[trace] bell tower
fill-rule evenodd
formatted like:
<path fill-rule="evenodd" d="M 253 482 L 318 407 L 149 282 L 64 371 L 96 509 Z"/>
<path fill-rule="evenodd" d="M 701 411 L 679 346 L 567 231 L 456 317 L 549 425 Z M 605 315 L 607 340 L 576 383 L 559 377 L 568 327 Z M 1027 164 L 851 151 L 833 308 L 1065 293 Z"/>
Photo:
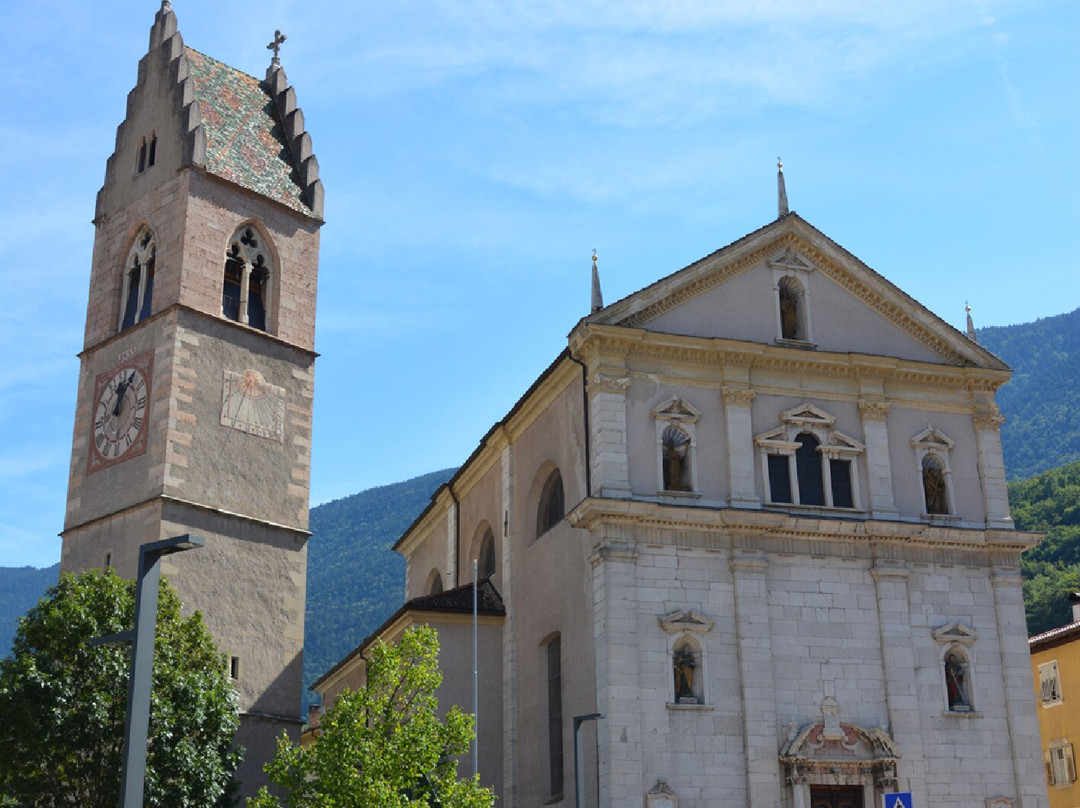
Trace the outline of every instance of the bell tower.
<path fill-rule="evenodd" d="M 284 38 L 275 32 L 271 65 L 261 81 L 184 45 L 171 4 L 164 0 L 151 29 L 148 53 L 141 60 L 96 205 L 94 250 L 76 410 L 62 557 L 65 572 L 108 565 L 133 578 L 139 544 L 189 532 L 206 537 L 205 548 L 166 558 L 165 569 L 188 611 L 200 610 L 225 655 L 239 694 L 241 727 L 236 741 L 247 749 L 239 774 L 242 794 L 255 794 L 282 728 L 299 735 L 314 366 L 315 305 L 323 190 L 304 119 L 277 55 Z"/>

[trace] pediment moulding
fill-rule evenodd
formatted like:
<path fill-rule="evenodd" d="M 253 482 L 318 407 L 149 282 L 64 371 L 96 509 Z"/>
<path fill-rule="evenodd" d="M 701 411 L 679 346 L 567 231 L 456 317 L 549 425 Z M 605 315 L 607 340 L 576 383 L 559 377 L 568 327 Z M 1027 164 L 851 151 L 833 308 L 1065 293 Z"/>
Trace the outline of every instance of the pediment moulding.
<path fill-rule="evenodd" d="M 932 631 L 932 636 L 936 642 L 949 644 L 958 643 L 966 645 L 972 645 L 977 639 L 977 632 L 972 628 L 960 622 L 952 622 Z"/>
<path fill-rule="evenodd" d="M 684 610 L 680 609 L 658 618 L 661 627 L 668 632 L 685 632 L 706 633 L 712 629 L 715 621 L 693 610 Z"/>
<path fill-rule="evenodd" d="M 799 728 L 792 722 L 787 741 L 779 754 L 780 762 L 784 764 L 787 783 L 795 784 L 838 782 L 837 778 L 870 778 L 876 787 L 889 787 L 896 783 L 896 764 L 902 757 L 899 747 L 882 727 L 868 729 L 841 719 L 841 707 L 833 697 L 826 697 L 821 705 L 822 717 Z"/>
<path fill-rule="evenodd" d="M 812 263 L 805 259 L 795 250 L 791 246 L 787 246 L 780 252 L 768 259 L 768 265 L 775 269 L 806 273 L 812 272 L 815 268 Z"/>
<path fill-rule="evenodd" d="M 661 420 L 695 423 L 700 419 L 701 413 L 684 399 L 677 397 L 672 397 L 653 408 L 652 413 L 653 417 Z"/>
<path fill-rule="evenodd" d="M 955 442 L 941 431 L 929 424 L 927 428 L 910 439 L 911 445 L 917 449 L 930 450 L 934 449 L 947 452 L 955 446 Z"/>

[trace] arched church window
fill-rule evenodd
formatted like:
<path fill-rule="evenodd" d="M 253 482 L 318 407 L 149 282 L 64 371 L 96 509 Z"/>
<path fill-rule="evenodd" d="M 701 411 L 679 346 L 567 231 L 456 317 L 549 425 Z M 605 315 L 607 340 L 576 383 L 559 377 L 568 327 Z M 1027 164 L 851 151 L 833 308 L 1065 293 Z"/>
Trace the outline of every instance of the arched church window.
<path fill-rule="evenodd" d="M 690 483 L 690 456 L 691 438 L 684 430 L 676 426 L 669 426 L 664 429 L 662 440 L 663 466 L 663 487 L 665 491 L 688 491 L 692 490 Z"/>
<path fill-rule="evenodd" d="M 478 557 L 478 577 L 480 580 L 489 578 L 494 575 L 496 570 L 495 543 L 493 532 L 489 526 L 485 532 L 481 541 Z"/>
<path fill-rule="evenodd" d="M 938 514 L 943 515 L 949 513 L 948 501 L 945 472 L 941 462 L 934 454 L 926 454 L 922 460 L 922 480 L 927 514 Z"/>
<path fill-rule="evenodd" d="M 156 253 L 156 242 L 152 231 L 147 227 L 143 227 L 139 232 L 127 256 L 122 286 L 119 329 L 123 330 L 149 317 L 152 306 L 152 294 Z"/>
<path fill-rule="evenodd" d="M 781 338 L 787 340 L 806 340 L 803 308 L 803 292 L 802 287 L 798 280 L 790 276 L 786 276 L 780 279 L 778 286 Z"/>
<path fill-rule="evenodd" d="M 262 234 L 253 226 L 249 225 L 239 229 L 230 240 L 225 259 L 222 293 L 222 313 L 225 318 L 262 330 L 267 330 L 267 314 L 270 308 L 272 273 L 271 259 Z"/>
<path fill-rule="evenodd" d="M 424 594 L 431 595 L 441 594 L 443 591 L 443 584 L 442 575 L 437 568 L 430 571 L 424 589 Z"/>
<path fill-rule="evenodd" d="M 537 520 L 537 533 L 538 537 L 556 525 L 565 515 L 563 482 L 559 470 L 555 468 L 544 483 L 539 502 Z"/>
<path fill-rule="evenodd" d="M 799 445 L 795 453 L 800 503 L 807 505 L 824 505 L 825 501 L 822 468 L 822 458 L 818 450 L 820 443 L 814 435 L 807 433 L 800 433 L 797 438 Z"/>

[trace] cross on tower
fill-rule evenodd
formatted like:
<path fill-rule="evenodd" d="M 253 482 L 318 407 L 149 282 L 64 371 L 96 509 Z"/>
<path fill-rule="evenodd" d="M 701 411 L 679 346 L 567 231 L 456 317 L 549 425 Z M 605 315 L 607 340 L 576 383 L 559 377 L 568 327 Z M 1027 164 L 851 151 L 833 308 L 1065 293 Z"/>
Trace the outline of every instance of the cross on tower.
<path fill-rule="evenodd" d="M 273 41 L 267 45 L 267 48 L 273 51 L 272 63 L 276 65 L 280 64 L 279 53 L 281 45 L 285 42 L 287 37 L 282 34 L 280 30 L 275 30 Z"/>

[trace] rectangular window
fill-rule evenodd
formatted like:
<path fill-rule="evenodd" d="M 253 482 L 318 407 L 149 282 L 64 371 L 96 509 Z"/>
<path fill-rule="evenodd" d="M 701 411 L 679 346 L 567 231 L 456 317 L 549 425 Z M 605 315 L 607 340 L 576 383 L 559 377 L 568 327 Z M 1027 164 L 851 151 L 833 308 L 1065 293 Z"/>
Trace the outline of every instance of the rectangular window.
<path fill-rule="evenodd" d="M 793 503 L 790 479 L 789 458 L 785 455 L 779 455 L 771 454 L 767 455 L 770 493 L 770 502 Z"/>
<path fill-rule="evenodd" d="M 561 639 L 557 636 L 547 644 L 547 685 L 550 780 L 550 792 L 552 796 L 561 795 L 563 790 L 563 748 L 561 686 Z"/>
<path fill-rule="evenodd" d="M 1040 689 L 1040 700 L 1043 705 L 1055 704 L 1062 701 L 1058 669 L 1056 659 L 1038 666 Z"/>
<path fill-rule="evenodd" d="M 1076 773 L 1072 743 L 1062 740 L 1051 744 L 1046 754 L 1047 779 L 1050 785 L 1064 786 L 1076 781 Z"/>
<path fill-rule="evenodd" d="M 236 680 L 240 679 L 240 661 L 238 656 L 231 656 L 230 659 L 229 674 L 231 679 Z"/>
<path fill-rule="evenodd" d="M 851 460 L 839 460 L 834 458 L 829 461 L 830 478 L 832 493 L 832 506 L 840 508 L 853 508 L 854 504 L 852 492 L 851 469 Z"/>

